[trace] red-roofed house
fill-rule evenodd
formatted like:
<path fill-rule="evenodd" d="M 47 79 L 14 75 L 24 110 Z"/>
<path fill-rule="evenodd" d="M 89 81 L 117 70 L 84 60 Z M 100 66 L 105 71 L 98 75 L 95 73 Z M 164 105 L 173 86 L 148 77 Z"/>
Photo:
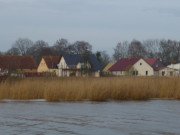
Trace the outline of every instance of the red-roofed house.
<path fill-rule="evenodd" d="M 159 58 L 149 58 L 144 60 L 152 67 L 154 71 L 154 75 L 157 76 L 175 76 L 176 74 L 176 70 L 174 70 L 174 69 L 169 67 L 165 67 L 162 63 Z"/>
<path fill-rule="evenodd" d="M 22 73 L 31 72 L 35 72 L 37 71 L 37 67 L 33 57 L 31 56 L 15 56 L 5 55 L 1 55 L 0 58 L 0 75 L 3 75 L 9 73 Z"/>
<path fill-rule="evenodd" d="M 153 69 L 144 59 L 140 58 L 123 58 L 119 60 L 109 69 L 111 71 L 113 75 L 119 76 L 124 75 L 129 75 L 146 76 L 150 76 L 154 75 Z"/>

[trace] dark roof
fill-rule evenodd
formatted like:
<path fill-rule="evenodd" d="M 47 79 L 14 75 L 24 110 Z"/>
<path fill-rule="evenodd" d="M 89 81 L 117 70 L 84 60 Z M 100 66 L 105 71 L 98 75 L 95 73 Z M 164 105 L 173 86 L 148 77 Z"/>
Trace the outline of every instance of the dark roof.
<path fill-rule="evenodd" d="M 31 56 L 15 56 L 5 55 L 1 55 L 0 58 L 0 68 L 5 69 L 13 70 L 20 69 L 36 69 L 37 67 L 33 57 Z"/>
<path fill-rule="evenodd" d="M 49 69 L 54 69 L 58 68 L 57 65 L 59 62 L 61 58 L 61 56 L 43 56 L 42 58 L 45 60 L 46 64 L 47 65 Z"/>
<path fill-rule="evenodd" d="M 91 54 L 85 54 L 87 55 L 83 54 L 65 54 L 64 56 L 63 54 L 64 60 L 65 58 L 66 63 L 69 67 L 76 66 L 83 58 L 87 57 L 90 64 L 91 64 L 92 68 L 92 70 L 98 71 L 96 70 L 102 70 L 102 69 L 99 62 L 96 57 L 95 55 Z"/>
<path fill-rule="evenodd" d="M 125 71 L 129 66 L 133 66 L 140 58 L 123 58 L 119 60 L 108 70 L 113 71 Z"/>

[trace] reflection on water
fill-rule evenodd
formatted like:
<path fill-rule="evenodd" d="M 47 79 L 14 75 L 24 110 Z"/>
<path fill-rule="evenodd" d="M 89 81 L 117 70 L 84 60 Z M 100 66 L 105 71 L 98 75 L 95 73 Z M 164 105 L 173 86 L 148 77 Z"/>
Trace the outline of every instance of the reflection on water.
<path fill-rule="evenodd" d="M 121 135 L 119 134 L 128 135 L 180 135 L 180 101 L 172 100 L 150 100 L 152 101 L 130 102 L 116 102 L 94 103 L 89 102 L 71 103 L 60 103 L 38 102 L 40 101 L 32 102 L 15 102 L 7 101 L 0 102 L 0 134 L 5 135 L 57 135 L 61 134 L 72 135 Z"/>

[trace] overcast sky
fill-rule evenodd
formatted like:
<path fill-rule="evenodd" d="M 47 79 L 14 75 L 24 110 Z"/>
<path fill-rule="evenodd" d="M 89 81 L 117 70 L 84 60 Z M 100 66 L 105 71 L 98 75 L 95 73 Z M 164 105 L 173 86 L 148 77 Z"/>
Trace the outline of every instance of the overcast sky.
<path fill-rule="evenodd" d="M 66 38 L 70 43 L 80 40 L 88 41 L 89 43 L 93 45 L 93 51 L 100 50 L 105 50 L 109 53 L 112 53 L 114 48 L 119 41 L 138 39 L 142 41 L 148 39 L 167 39 L 180 40 L 180 0 L 0 0 L 0 51 L 7 51 L 19 37 L 32 39 L 32 41 L 41 40 L 48 42 L 50 46 L 54 44 L 57 39 L 62 38 Z"/>

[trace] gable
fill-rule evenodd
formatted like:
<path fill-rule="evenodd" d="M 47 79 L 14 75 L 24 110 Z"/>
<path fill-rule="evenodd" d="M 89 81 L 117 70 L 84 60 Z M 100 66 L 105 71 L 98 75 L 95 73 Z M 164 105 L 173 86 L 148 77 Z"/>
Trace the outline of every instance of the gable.
<path fill-rule="evenodd" d="M 59 62 L 61 58 L 60 56 L 44 56 L 43 55 L 42 60 L 43 58 L 46 64 L 49 69 L 57 69 L 58 68 L 57 65 Z"/>
<path fill-rule="evenodd" d="M 148 69 L 153 70 L 153 68 L 149 65 L 150 64 L 145 61 L 145 60 L 141 58 L 141 59 L 138 60 L 133 66 L 134 68 L 142 70 Z"/>
<path fill-rule="evenodd" d="M 42 58 L 38 66 L 37 71 L 40 72 L 44 72 L 48 70 L 48 68 L 46 64 L 46 63 L 43 58 Z"/>
<path fill-rule="evenodd" d="M 133 66 L 134 70 L 137 71 L 138 71 L 138 75 L 141 76 L 150 76 L 154 75 L 154 71 L 153 68 L 148 64 L 150 63 L 147 63 L 144 59 L 140 59 L 140 60 L 136 62 Z"/>
<path fill-rule="evenodd" d="M 58 68 L 64 68 L 62 69 L 66 68 L 69 68 L 68 65 L 67 65 L 65 60 L 63 56 L 62 56 L 58 65 Z"/>

